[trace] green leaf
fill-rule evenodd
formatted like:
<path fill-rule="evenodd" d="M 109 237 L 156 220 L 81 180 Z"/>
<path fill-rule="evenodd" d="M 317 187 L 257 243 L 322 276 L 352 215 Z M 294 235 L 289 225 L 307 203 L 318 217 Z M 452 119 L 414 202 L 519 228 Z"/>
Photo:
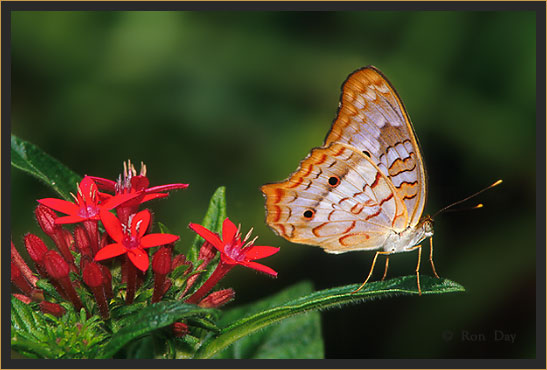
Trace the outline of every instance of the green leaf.
<path fill-rule="evenodd" d="M 109 343 L 104 347 L 103 351 L 98 358 L 110 358 L 118 351 L 128 343 L 142 336 L 155 330 L 169 325 L 184 318 L 202 316 L 216 312 L 210 309 L 201 308 L 197 306 L 176 301 L 174 302 L 160 302 L 147 307 L 130 316 L 124 318 L 125 325 L 114 335 Z"/>
<path fill-rule="evenodd" d="M 33 310 L 31 309 L 30 305 L 24 303 L 12 296 L 11 301 L 11 322 L 15 329 L 22 332 L 32 333 L 36 328 L 36 321 Z"/>
<path fill-rule="evenodd" d="M 225 187 L 222 186 L 217 189 L 210 200 L 208 209 L 200 225 L 216 233 L 221 233 L 222 229 L 222 224 L 226 216 L 226 210 Z M 205 240 L 198 235 L 197 234 L 187 254 L 188 259 L 195 264 L 198 260 L 199 250 L 204 241 Z"/>
<path fill-rule="evenodd" d="M 36 177 L 51 187 L 66 200 L 72 200 L 70 193 L 75 192 L 77 184 L 83 178 L 34 145 L 19 138 L 11 134 L 11 165 Z"/>
<path fill-rule="evenodd" d="M 258 359 L 284 359 L 288 358 L 319 359 L 324 357 L 324 348 L 321 333 L 321 326 L 320 315 L 318 311 L 313 311 L 307 314 L 295 316 L 282 321 L 277 325 L 272 325 L 242 338 L 217 355 L 215 358 Z M 290 287 L 279 293 L 255 303 L 232 309 L 223 314 L 219 323 L 221 327 L 240 319 L 282 304 L 288 301 L 311 293 L 313 289 L 311 282 L 305 281 Z"/>
<path fill-rule="evenodd" d="M 194 358 L 209 358 L 238 340 L 267 326 L 296 315 L 313 310 L 318 310 L 350 303 L 356 303 L 368 300 L 399 295 L 418 295 L 416 276 L 406 276 L 389 280 L 369 283 L 360 292 L 352 293 L 358 288 L 359 284 L 354 284 L 315 292 L 309 295 L 243 318 L 224 328 L 219 335 L 213 337 L 201 346 Z M 465 290 L 461 285 L 446 279 L 438 279 L 427 276 L 421 276 L 421 287 L 423 295 L 461 292 Z"/>
<path fill-rule="evenodd" d="M 28 357 L 39 358 L 94 358 L 102 342 L 106 339 L 107 335 L 100 325 L 101 322 L 97 316 L 93 316 L 88 320 L 86 314 L 84 309 L 77 313 L 70 308 L 60 319 L 49 314 L 44 314 L 38 309 L 36 304 L 25 304 L 12 297 L 11 318 L 11 345 L 15 351 Z M 78 325 L 78 330 L 73 329 Z"/>

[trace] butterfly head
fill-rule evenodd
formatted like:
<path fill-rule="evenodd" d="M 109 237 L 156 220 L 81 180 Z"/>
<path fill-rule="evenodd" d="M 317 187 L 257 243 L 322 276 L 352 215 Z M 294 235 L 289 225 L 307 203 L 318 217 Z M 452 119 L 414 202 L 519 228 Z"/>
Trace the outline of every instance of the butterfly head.
<path fill-rule="evenodd" d="M 427 215 L 423 216 L 419 223 L 417 228 L 423 230 L 424 236 L 422 240 L 427 238 L 433 236 L 434 231 L 433 230 L 434 223 L 433 219 L 430 215 Z"/>

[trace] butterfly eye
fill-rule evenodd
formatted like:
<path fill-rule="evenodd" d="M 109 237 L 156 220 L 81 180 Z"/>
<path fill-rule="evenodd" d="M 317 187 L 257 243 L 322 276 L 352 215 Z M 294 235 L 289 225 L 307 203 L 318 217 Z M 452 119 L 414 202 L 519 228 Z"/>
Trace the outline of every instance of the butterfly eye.
<path fill-rule="evenodd" d="M 363 154 L 367 155 L 366 156 L 370 158 L 371 156 L 371 155 L 368 151 L 364 150 L 363 151 L 362 150 Z"/>
<path fill-rule="evenodd" d="M 337 176 L 333 176 L 329 178 L 328 182 L 330 186 L 335 187 L 340 184 L 340 178 Z"/>
<path fill-rule="evenodd" d="M 315 212 L 316 211 L 309 209 L 311 210 L 306 210 L 303 215 L 305 219 L 310 219 L 314 216 Z"/>

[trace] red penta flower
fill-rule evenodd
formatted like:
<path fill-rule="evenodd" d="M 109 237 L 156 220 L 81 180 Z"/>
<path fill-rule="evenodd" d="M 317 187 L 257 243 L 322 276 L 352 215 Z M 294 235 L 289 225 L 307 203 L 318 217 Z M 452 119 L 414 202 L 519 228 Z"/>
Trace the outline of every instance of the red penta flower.
<path fill-rule="evenodd" d="M 252 261 L 270 256 L 278 252 L 280 248 L 268 246 L 254 246 L 253 244 L 256 238 L 245 244 L 251 233 L 250 231 L 242 242 L 241 235 L 238 229 L 233 222 L 226 218 L 223 223 L 222 236 L 222 240 L 218 235 L 198 224 L 190 224 L 189 227 L 214 246 L 221 254 L 221 261 L 228 265 L 240 265 L 254 269 L 268 274 L 273 276 L 277 276 L 277 272 L 266 266 Z"/>
<path fill-rule="evenodd" d="M 280 248 L 268 246 L 253 246 L 256 238 L 246 243 L 251 234 L 252 228 L 242 241 L 238 228 L 227 218 L 223 221 L 222 239 L 215 233 L 197 224 L 190 224 L 189 227 L 217 249 L 221 254 L 221 258 L 219 263 L 211 275 L 200 288 L 184 302 L 196 304 L 236 265 L 240 265 L 260 271 L 273 276 L 277 276 L 277 272 L 266 266 L 252 261 L 270 256 L 278 252 Z"/>
<path fill-rule="evenodd" d="M 107 232 L 116 243 L 110 244 L 99 250 L 95 256 L 95 260 L 98 261 L 126 254 L 135 267 L 143 271 L 147 271 L 149 264 L 149 258 L 147 252 L 143 249 L 173 243 L 179 239 L 177 235 L 158 233 L 145 235 L 149 225 L 151 216 L 149 210 L 144 210 L 129 217 L 128 225 L 123 225 L 118 218 L 108 211 L 100 210 L 100 218 Z"/>
<path fill-rule="evenodd" d="M 99 221 L 99 214 L 101 210 L 110 210 L 135 197 L 137 194 L 126 194 L 115 196 L 99 193 L 97 186 L 91 177 L 85 176 L 78 187 L 78 192 L 74 203 L 65 200 L 53 198 L 47 198 L 38 200 L 39 203 L 59 212 L 67 214 L 67 216 L 60 217 L 54 220 L 56 224 L 62 224 L 75 223 L 90 220 Z"/>

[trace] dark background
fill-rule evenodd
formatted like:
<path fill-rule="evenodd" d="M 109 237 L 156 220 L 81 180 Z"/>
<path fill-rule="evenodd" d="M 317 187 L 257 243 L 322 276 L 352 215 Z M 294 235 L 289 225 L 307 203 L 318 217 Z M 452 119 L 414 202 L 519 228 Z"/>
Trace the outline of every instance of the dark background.
<path fill-rule="evenodd" d="M 276 281 L 246 269 L 234 269 L 222 283 L 237 290 L 236 305 L 270 295 L 302 279 L 312 279 L 317 289 L 362 282 L 371 267 L 372 251 L 330 256 L 317 247 L 294 245 L 277 236 L 264 224 L 264 200 L 258 188 L 264 183 L 284 180 L 315 145 L 320 147 L 335 115 L 342 82 L 354 70 L 370 63 L 380 68 L 396 87 L 414 123 L 429 174 L 429 193 L 426 211 L 431 213 L 502 178 L 505 183 L 475 200 L 486 204 L 482 210 L 444 214 L 435 221 L 435 260 L 439 274 L 462 284 L 468 290 L 464 294 L 391 298 L 323 312 L 323 331 L 328 358 L 535 358 L 535 182 L 535 77 L 535 14 L 531 12 L 12 12 L 12 133 L 35 144 L 79 173 L 115 179 L 126 159 L 147 164 L 152 185 L 187 181 L 191 186 L 151 205 L 158 221 L 163 222 L 188 245 L 194 236 L 187 223 L 200 221 L 215 187 L 226 185 L 229 217 L 246 230 L 253 226 L 261 244 L 281 247 L 280 253 L 263 261 L 280 273 Z M 32 214 L 37 199 L 57 195 L 36 180 L 14 169 L 12 173 L 12 240 L 21 248 L 24 232 L 40 233 Z M 409 253 L 392 257 L 389 276 L 413 274 L 417 254 Z M 517 336 L 514 343 L 496 340 L 496 331 Z M 422 274 L 432 274 L 426 258 L 422 265 Z M 379 266 L 375 279 L 383 272 Z"/>

